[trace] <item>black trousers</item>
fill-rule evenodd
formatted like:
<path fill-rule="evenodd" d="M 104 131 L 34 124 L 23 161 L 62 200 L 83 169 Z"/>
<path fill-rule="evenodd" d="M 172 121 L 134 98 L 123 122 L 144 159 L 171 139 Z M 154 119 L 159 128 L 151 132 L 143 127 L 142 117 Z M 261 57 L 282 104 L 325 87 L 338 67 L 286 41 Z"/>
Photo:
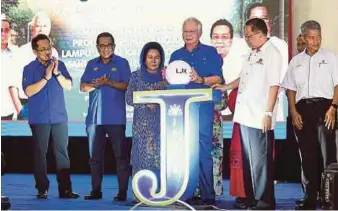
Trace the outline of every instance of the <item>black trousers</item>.
<path fill-rule="evenodd" d="M 63 192 L 67 190 L 72 191 L 71 185 L 69 167 L 70 169 L 70 163 L 68 155 L 68 127 L 67 123 L 59 123 L 57 124 L 31 124 L 30 126 L 32 131 L 34 143 L 34 176 L 36 183 L 35 187 L 40 191 L 44 191 L 49 189 L 49 181 L 47 177 L 46 154 L 47 154 L 50 135 L 52 135 L 53 150 L 56 161 L 58 186 L 59 192 Z"/>
<path fill-rule="evenodd" d="M 92 188 L 93 192 L 100 192 L 104 171 L 104 152 L 106 141 L 106 134 L 108 135 L 108 139 L 112 146 L 114 153 L 116 161 L 117 173 L 119 189 L 119 192 L 127 192 L 130 172 L 130 168 L 128 156 L 128 152 L 127 141 L 125 137 L 125 125 L 87 125 L 86 129 L 89 141 L 90 161 L 91 170 Z"/>
<path fill-rule="evenodd" d="M 305 195 L 311 205 L 315 207 L 316 203 L 317 193 L 320 188 L 321 174 L 328 165 L 336 162 L 336 152 L 335 129 L 327 129 L 324 122 L 326 113 L 330 107 L 332 100 L 321 98 L 311 98 L 313 99 L 300 100 L 296 105 L 297 110 L 302 117 L 303 122 L 303 126 L 302 130 L 294 129 L 300 152 L 302 169 L 302 182 Z"/>

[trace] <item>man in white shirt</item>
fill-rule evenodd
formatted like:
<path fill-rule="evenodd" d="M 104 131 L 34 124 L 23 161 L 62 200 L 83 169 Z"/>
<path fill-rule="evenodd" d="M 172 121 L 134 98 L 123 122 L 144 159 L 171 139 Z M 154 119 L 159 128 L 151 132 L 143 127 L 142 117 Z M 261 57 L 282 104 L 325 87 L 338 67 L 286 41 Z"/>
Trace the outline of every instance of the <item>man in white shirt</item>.
<path fill-rule="evenodd" d="M 288 57 L 288 45 L 284 40 L 272 35 L 272 21 L 270 16 L 269 13 L 268 7 L 266 5 L 259 3 L 255 3 L 257 4 L 252 4 L 247 11 L 247 19 L 249 20 L 253 18 L 260 18 L 264 20 L 267 26 L 268 32 L 268 36 L 270 40 L 280 52 L 282 57 L 282 65 L 281 69 L 282 73 L 281 75 L 284 76 L 287 70 L 289 58 Z M 278 106 L 277 121 L 286 121 L 285 119 L 284 108 L 284 101 L 286 101 L 285 92 L 281 90 L 280 91 L 278 97 Z M 283 78 L 280 79 L 283 80 Z"/>
<path fill-rule="evenodd" d="M 252 50 L 244 64 L 239 78 L 229 84 L 223 85 L 216 85 L 215 87 L 224 91 L 238 87 L 238 93 L 234 118 L 234 122 L 240 123 L 240 129 L 243 152 L 243 163 L 245 192 L 248 201 L 252 201 L 248 205 L 252 209 L 275 209 L 275 203 L 273 177 L 273 146 L 274 128 L 276 120 L 277 110 L 277 97 L 280 84 L 282 60 L 280 53 L 267 37 L 267 27 L 264 21 L 258 18 L 254 18 L 246 22 L 245 27 L 245 37 Z"/>
<path fill-rule="evenodd" d="M 288 99 L 293 124 L 295 128 L 295 133 L 299 148 L 304 179 L 307 181 L 304 188 L 304 195 L 303 203 L 298 204 L 297 209 L 316 209 L 317 193 L 320 187 L 320 177 L 325 167 L 332 163 L 337 162 L 336 155 L 335 130 L 336 115 L 338 106 L 338 58 L 336 54 L 327 50 L 321 48 L 321 27 L 318 22 L 311 20 L 302 24 L 301 29 L 302 38 L 305 42 L 306 47 L 305 51 L 295 56 L 291 61 L 289 65 L 288 71 L 281 86 L 287 89 Z"/>
<path fill-rule="evenodd" d="M 6 17 L 1 17 L 1 120 L 11 120 L 17 116 L 20 113 L 22 106 L 19 98 L 18 89 L 21 85 L 21 76 L 18 71 L 14 57 L 16 50 L 17 52 L 18 46 L 10 45 L 9 43 L 11 28 L 11 24 L 10 20 L 5 18 Z"/>

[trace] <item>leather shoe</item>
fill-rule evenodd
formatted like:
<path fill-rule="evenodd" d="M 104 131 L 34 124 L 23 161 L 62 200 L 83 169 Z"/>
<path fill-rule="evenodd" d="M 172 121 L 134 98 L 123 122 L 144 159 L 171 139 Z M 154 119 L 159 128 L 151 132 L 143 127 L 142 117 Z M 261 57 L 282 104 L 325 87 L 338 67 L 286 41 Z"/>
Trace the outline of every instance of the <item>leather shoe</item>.
<path fill-rule="evenodd" d="M 237 199 L 234 205 L 235 208 L 238 209 L 247 209 L 249 207 L 255 206 L 257 202 L 256 201 L 255 199 L 243 198 L 242 198 L 238 200 Z"/>
<path fill-rule="evenodd" d="M 1 196 L 1 210 L 9 210 L 11 207 L 11 203 L 8 197 L 6 196 Z"/>
<path fill-rule="evenodd" d="M 68 199 L 75 199 L 79 197 L 79 194 L 76 193 L 68 190 L 60 192 L 59 193 L 59 198 Z"/>
<path fill-rule="evenodd" d="M 87 200 L 95 200 L 102 199 L 102 192 L 97 192 L 91 191 L 88 195 L 84 196 L 84 199 Z"/>
<path fill-rule="evenodd" d="M 296 205 L 300 205 L 304 203 L 307 199 L 308 198 L 304 197 L 295 201 Z"/>
<path fill-rule="evenodd" d="M 126 192 L 120 192 L 114 196 L 113 200 L 116 201 L 126 201 L 127 196 Z"/>
<path fill-rule="evenodd" d="M 37 196 L 38 199 L 47 199 L 47 195 L 48 197 L 47 192 L 46 190 L 45 190 L 39 190 Z"/>

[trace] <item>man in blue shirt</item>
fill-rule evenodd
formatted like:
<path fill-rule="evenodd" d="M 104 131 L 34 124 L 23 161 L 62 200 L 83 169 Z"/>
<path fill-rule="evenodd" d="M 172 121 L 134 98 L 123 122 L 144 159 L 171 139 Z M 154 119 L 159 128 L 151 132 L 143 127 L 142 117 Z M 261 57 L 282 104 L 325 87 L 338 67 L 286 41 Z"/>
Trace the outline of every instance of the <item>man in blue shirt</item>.
<path fill-rule="evenodd" d="M 115 201 L 125 201 L 127 196 L 127 192 L 130 169 L 128 159 L 128 153 L 127 144 L 125 136 L 126 118 L 125 92 L 128 85 L 131 73 L 130 67 L 127 60 L 114 54 L 115 44 L 113 36 L 109 33 L 105 32 L 98 35 L 96 42 L 100 57 L 90 60 L 87 65 L 81 80 L 80 90 L 84 92 L 89 92 L 89 102 L 88 113 L 86 119 L 86 130 L 89 141 L 90 159 L 92 183 L 92 192 L 84 198 L 88 200 L 102 198 L 101 185 L 103 177 L 104 164 L 103 164 L 106 133 L 113 147 L 114 153 L 116 159 L 117 173 L 119 188 L 119 192 L 114 198 Z"/>
<path fill-rule="evenodd" d="M 185 46 L 172 53 L 170 60 L 170 62 L 177 60 L 182 60 L 188 63 L 192 67 L 191 82 L 185 87 L 189 89 L 207 88 L 217 83 L 221 83 L 223 78 L 222 73 L 222 59 L 215 48 L 200 43 L 200 39 L 202 32 L 202 25 L 200 21 L 193 17 L 185 20 L 183 26 L 182 36 L 185 43 Z M 199 115 L 200 123 L 199 139 L 200 147 L 199 151 L 200 161 L 200 170 L 199 181 L 201 196 L 204 205 L 215 205 L 215 195 L 213 177 L 213 162 L 211 152 L 212 148 L 213 126 L 213 119 L 214 103 L 202 103 L 200 107 L 200 117 Z"/>
<path fill-rule="evenodd" d="M 47 191 L 49 188 L 49 181 L 47 177 L 46 157 L 50 135 L 52 135 L 53 141 L 54 154 L 56 159 L 58 188 L 60 198 L 79 198 L 78 194 L 72 192 L 69 169 L 70 165 L 67 149 L 68 143 L 68 118 L 66 109 L 63 89 L 71 90 L 72 86 L 72 79 L 63 62 L 51 57 L 52 53 L 52 49 L 49 38 L 45 35 L 39 33 L 32 41 L 32 48 L 37 58 L 24 67 L 22 83 L 23 89 L 28 97 L 28 106 L 29 112 L 28 121 L 32 131 L 34 143 L 34 175 L 38 191 L 37 198 L 42 199 L 47 198 Z"/>

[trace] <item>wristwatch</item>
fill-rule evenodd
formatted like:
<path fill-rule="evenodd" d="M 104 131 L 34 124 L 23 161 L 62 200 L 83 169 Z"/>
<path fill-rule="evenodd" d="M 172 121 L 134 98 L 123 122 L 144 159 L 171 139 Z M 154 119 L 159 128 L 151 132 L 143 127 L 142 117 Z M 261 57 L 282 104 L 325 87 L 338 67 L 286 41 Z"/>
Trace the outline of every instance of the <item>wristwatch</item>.
<path fill-rule="evenodd" d="M 266 117 L 272 118 L 273 116 L 273 112 L 270 112 L 266 111 L 265 114 Z"/>
<path fill-rule="evenodd" d="M 336 104 L 331 104 L 332 107 L 337 110 L 338 109 L 338 105 Z"/>

